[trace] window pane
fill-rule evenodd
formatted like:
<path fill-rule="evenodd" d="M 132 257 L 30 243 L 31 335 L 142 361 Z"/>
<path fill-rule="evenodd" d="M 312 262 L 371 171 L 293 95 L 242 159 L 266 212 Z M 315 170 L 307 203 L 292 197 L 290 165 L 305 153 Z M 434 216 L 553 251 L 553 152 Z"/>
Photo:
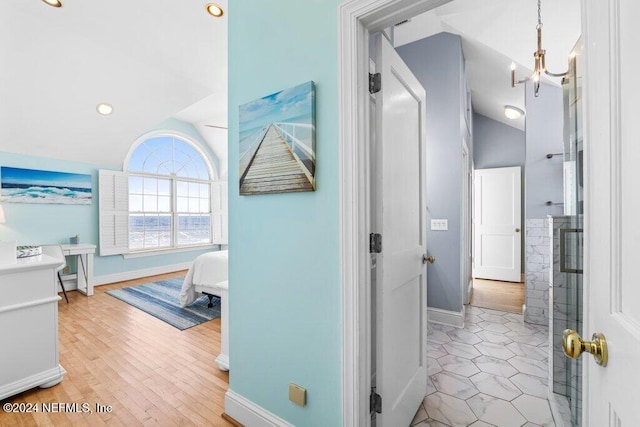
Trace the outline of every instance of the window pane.
<path fill-rule="evenodd" d="M 157 194 L 158 182 L 158 180 L 154 178 L 144 178 L 144 193 L 148 195 L 151 194 Z"/>
<path fill-rule="evenodd" d="M 200 190 L 199 195 L 201 198 L 205 198 L 208 199 L 210 195 L 210 191 L 209 188 L 210 188 L 209 184 L 200 184 Z"/>
<path fill-rule="evenodd" d="M 188 198 L 184 197 L 178 197 L 177 200 L 177 211 L 180 212 L 187 212 L 188 210 Z"/>
<path fill-rule="evenodd" d="M 199 211 L 199 199 L 195 198 L 189 198 L 189 208 L 188 212 L 193 213 L 198 213 Z"/>
<path fill-rule="evenodd" d="M 200 199 L 200 212 L 202 213 L 206 213 L 210 211 L 209 207 L 209 203 L 208 200 Z"/>
<path fill-rule="evenodd" d="M 161 196 L 159 197 L 158 198 L 158 211 L 161 212 L 171 212 L 171 198 L 167 196 Z"/>
<path fill-rule="evenodd" d="M 199 184 L 197 183 L 190 182 L 189 185 L 189 196 L 192 197 L 198 197 L 199 195 Z"/>
<path fill-rule="evenodd" d="M 188 183 L 183 181 L 177 181 L 177 196 L 184 196 L 184 197 L 188 196 Z"/>
<path fill-rule="evenodd" d="M 142 249 L 144 246 L 144 219 L 143 215 L 130 215 L 129 226 L 129 247 L 131 250 Z"/>
<path fill-rule="evenodd" d="M 143 168 L 143 172 L 150 174 L 162 174 L 166 175 L 166 171 L 160 171 L 159 168 L 161 161 L 153 155 L 149 156 L 145 160 Z"/>
<path fill-rule="evenodd" d="M 143 207 L 143 200 L 141 195 L 137 195 L 133 194 L 135 195 L 130 195 L 129 200 L 129 208 L 130 212 L 141 212 Z"/>
<path fill-rule="evenodd" d="M 157 196 L 151 195 L 153 196 L 149 196 L 145 195 L 144 198 L 144 205 L 143 207 L 145 212 L 156 212 L 158 207 L 157 204 Z"/>
<path fill-rule="evenodd" d="M 140 177 L 134 176 L 130 176 L 129 179 L 129 191 L 130 193 L 134 193 L 141 194 L 142 192 L 142 185 L 143 179 Z"/>
<path fill-rule="evenodd" d="M 210 243 L 211 239 L 210 219 L 208 215 L 180 215 L 178 219 L 178 245 L 189 245 Z"/>
<path fill-rule="evenodd" d="M 170 196 L 171 194 L 171 180 L 159 179 L 158 182 L 158 194 L 161 195 L 166 196 Z"/>
<path fill-rule="evenodd" d="M 159 245 L 159 232 L 155 231 L 146 231 L 144 237 L 144 248 L 151 248 L 158 247 Z"/>

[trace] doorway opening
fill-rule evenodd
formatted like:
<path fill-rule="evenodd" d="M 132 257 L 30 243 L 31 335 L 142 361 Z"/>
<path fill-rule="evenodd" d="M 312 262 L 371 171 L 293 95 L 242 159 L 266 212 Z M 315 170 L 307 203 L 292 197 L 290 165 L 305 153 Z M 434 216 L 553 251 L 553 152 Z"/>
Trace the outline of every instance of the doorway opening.
<path fill-rule="evenodd" d="M 433 9 L 449 2 L 443 1 L 421 1 L 408 7 L 402 8 L 402 6 L 407 6 L 408 2 L 397 1 L 399 2 L 390 1 L 385 5 L 389 7 L 377 10 L 363 8 L 366 12 L 357 9 L 357 4 L 352 4 L 352 14 L 345 13 L 341 16 L 349 16 L 357 21 L 361 26 L 362 33 L 358 33 L 355 37 L 359 41 L 368 40 L 367 36 L 369 32 L 383 31 L 388 28 L 395 26 L 395 23 L 404 21 L 409 17 L 415 17 L 420 12 Z M 362 91 L 362 87 L 358 87 L 352 80 L 345 78 L 342 83 L 343 94 L 347 93 L 350 95 L 341 97 L 342 102 L 341 107 L 349 111 L 350 118 L 355 120 L 353 122 L 349 121 L 345 126 L 340 126 L 344 136 L 346 136 L 361 143 L 367 141 L 366 134 L 369 127 L 367 121 L 357 120 L 356 118 L 367 118 L 369 114 L 358 114 L 358 108 L 349 108 L 348 101 L 358 99 L 362 101 L 368 98 L 368 94 Z M 343 182 L 343 200 L 349 200 L 356 192 L 356 188 L 368 188 L 370 173 L 366 173 L 359 176 L 350 175 L 349 181 Z M 369 165 L 370 153 L 366 150 L 372 150 L 369 145 L 368 149 L 363 149 L 365 156 L 363 157 L 356 155 L 357 150 L 346 148 L 342 159 L 343 163 L 343 167 L 355 165 L 356 168 L 360 167 L 365 171 Z M 371 281 L 370 277 L 371 271 L 366 268 L 355 268 L 345 272 L 348 277 L 362 280 L 369 284 Z M 341 64 L 341 71 L 352 70 L 356 64 L 351 60 L 349 60 L 349 53 L 353 52 L 354 46 L 347 48 L 342 44 L 341 58 L 350 65 Z M 366 222 L 370 219 L 365 216 L 358 217 L 357 215 L 348 217 L 349 227 L 354 224 L 360 224 L 364 226 L 361 229 L 362 235 L 368 235 L 367 231 L 371 230 L 366 226 Z M 437 214 L 433 215 L 432 211 L 427 213 L 432 215 L 427 224 L 431 229 L 433 225 L 432 220 L 436 220 L 435 228 L 442 227 L 446 228 L 450 225 L 449 218 L 439 218 Z M 363 375 L 358 380 L 366 386 L 360 389 L 358 398 L 364 401 L 365 397 L 361 392 L 369 389 L 367 382 L 362 380 L 362 378 L 367 378 L 370 371 L 370 365 L 359 365 L 360 370 L 364 367 Z M 365 352 L 370 351 L 370 336 L 362 338 L 358 343 Z M 363 298 L 359 301 L 365 301 L 372 296 L 367 285 L 364 290 L 360 289 L 358 291 Z M 349 250 L 353 249 L 362 248 L 363 242 L 359 242 L 355 239 L 348 243 Z M 464 298 L 464 286 L 462 280 L 458 280 L 459 293 L 461 304 Z M 360 315 L 365 314 L 360 319 L 366 321 L 371 318 L 370 313 L 366 311 L 371 309 L 370 304 L 365 304 L 367 307 L 364 313 L 360 311 Z M 359 53 L 354 56 L 362 58 L 363 53 L 369 50 L 364 48 L 369 43 L 362 43 L 359 47 L 360 50 L 356 49 Z M 360 200 L 367 206 L 369 201 L 368 196 L 361 196 Z M 356 297 L 356 294 L 350 293 L 345 300 L 348 304 L 350 298 Z M 443 332 L 449 337 L 454 334 L 453 330 Z M 463 253 L 460 249 L 457 253 L 458 258 L 462 258 Z M 347 18 L 342 22 L 347 28 L 349 23 Z M 354 385 L 354 381 L 346 384 L 347 388 Z M 367 107 L 364 102 L 360 102 L 360 108 Z M 361 409 L 361 413 L 366 417 L 370 415 Z M 361 257 L 354 253 L 353 261 Z M 356 66 L 363 71 L 362 63 Z M 460 232 L 461 228 L 456 228 L 454 232 Z M 437 220 L 447 219 L 446 223 Z M 438 263 L 438 257 L 435 255 L 435 262 Z M 360 266 L 366 265 L 365 262 L 361 262 Z M 464 319 L 464 313 L 462 308 L 462 319 Z M 368 146 L 367 142 L 361 147 Z M 429 97 L 429 88 L 427 88 L 427 93 Z M 369 191 L 365 191 L 364 194 L 369 194 Z M 549 196 L 553 203 L 554 198 Z M 431 230 L 434 231 L 446 231 L 444 230 Z M 350 126 L 354 124 L 358 124 L 358 126 Z M 346 356 L 353 356 L 351 353 Z M 468 114 L 473 114 L 470 110 Z M 358 222 L 363 219 L 363 223 Z M 464 92 L 461 89 L 460 94 Z M 371 357 L 366 359 L 370 361 Z M 457 188 L 461 189 L 462 185 Z M 358 183 L 360 185 L 352 185 Z M 448 259 L 445 255 L 444 259 Z"/>

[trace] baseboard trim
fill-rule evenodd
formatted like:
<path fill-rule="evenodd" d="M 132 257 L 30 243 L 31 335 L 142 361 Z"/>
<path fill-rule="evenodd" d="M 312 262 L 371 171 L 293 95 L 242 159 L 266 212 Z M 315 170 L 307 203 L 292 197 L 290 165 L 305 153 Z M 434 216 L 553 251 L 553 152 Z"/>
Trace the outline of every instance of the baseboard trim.
<path fill-rule="evenodd" d="M 225 413 L 238 422 L 246 426 L 257 427 L 294 427 L 289 423 L 249 400 L 232 390 L 228 390 L 225 396 Z"/>
<path fill-rule="evenodd" d="M 435 308 L 429 307 L 428 306 L 427 311 L 428 321 L 443 324 L 460 328 L 464 327 L 464 321 L 466 306 L 463 306 L 461 312 L 457 312 Z"/>
<path fill-rule="evenodd" d="M 124 272 L 100 276 L 94 277 L 94 286 L 104 285 L 123 281 L 136 279 L 155 275 L 168 273 L 183 270 L 189 269 L 193 262 L 191 261 L 181 263 L 161 266 L 145 269 Z"/>

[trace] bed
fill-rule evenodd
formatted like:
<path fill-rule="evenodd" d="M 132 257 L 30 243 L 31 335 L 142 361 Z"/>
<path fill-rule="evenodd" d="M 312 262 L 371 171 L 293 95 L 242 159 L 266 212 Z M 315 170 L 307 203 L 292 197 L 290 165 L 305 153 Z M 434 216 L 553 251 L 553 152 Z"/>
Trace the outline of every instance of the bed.
<path fill-rule="evenodd" d="M 216 362 L 221 370 L 225 371 L 229 371 L 228 343 L 228 250 L 211 252 L 200 255 L 196 258 L 184 279 L 180 295 L 180 303 L 183 308 L 195 301 L 202 294 L 209 296 L 211 308 L 211 300 L 214 295 L 221 298 L 221 354 L 216 358 Z"/>

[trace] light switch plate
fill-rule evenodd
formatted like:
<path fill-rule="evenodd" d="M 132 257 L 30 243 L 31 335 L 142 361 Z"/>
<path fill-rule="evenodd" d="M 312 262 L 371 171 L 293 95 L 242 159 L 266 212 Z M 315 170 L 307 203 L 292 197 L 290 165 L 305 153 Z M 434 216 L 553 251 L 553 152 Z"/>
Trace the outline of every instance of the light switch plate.
<path fill-rule="evenodd" d="M 436 231 L 447 231 L 448 229 L 448 220 L 446 219 L 432 219 L 431 222 L 431 230 Z"/>
<path fill-rule="evenodd" d="M 289 383 L 289 400 L 296 404 L 300 406 L 306 406 L 306 389 L 294 383 Z"/>

